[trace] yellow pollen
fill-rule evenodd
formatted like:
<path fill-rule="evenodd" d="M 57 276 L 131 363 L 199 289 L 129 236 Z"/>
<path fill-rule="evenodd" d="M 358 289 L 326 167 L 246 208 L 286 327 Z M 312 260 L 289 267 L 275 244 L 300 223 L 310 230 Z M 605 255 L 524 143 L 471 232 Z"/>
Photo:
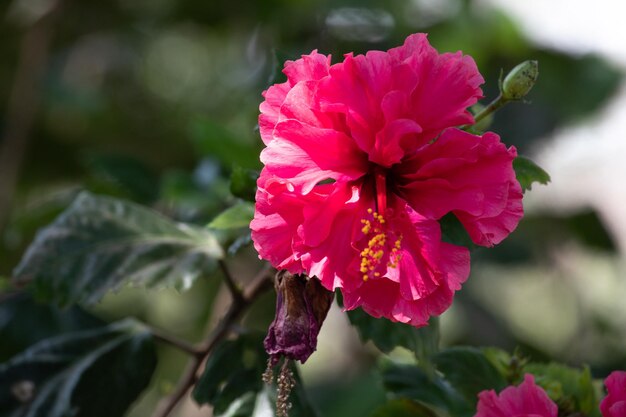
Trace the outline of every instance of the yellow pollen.
<path fill-rule="evenodd" d="M 385 270 L 378 269 L 387 267 L 394 268 L 398 266 L 401 255 L 399 251 L 402 245 L 402 235 L 397 235 L 393 232 L 386 230 L 386 219 L 382 215 L 370 208 L 366 212 L 372 216 L 370 219 L 360 219 L 363 226 L 361 230 L 364 235 L 368 237 L 367 241 L 367 245 L 360 253 L 361 260 L 359 270 L 363 275 L 363 280 L 366 281 L 373 277 L 377 278 L 381 277 Z M 387 245 L 388 240 L 394 244 Z"/>

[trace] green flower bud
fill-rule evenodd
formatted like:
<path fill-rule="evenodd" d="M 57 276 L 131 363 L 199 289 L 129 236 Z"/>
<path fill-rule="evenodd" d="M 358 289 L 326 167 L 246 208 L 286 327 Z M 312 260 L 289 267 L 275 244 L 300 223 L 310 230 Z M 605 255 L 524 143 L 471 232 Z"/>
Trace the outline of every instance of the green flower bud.
<path fill-rule="evenodd" d="M 526 96 L 535 84 L 539 74 L 538 67 L 538 62 L 534 60 L 529 60 L 523 62 L 512 69 L 503 81 L 501 91 L 503 100 L 520 100 Z"/>

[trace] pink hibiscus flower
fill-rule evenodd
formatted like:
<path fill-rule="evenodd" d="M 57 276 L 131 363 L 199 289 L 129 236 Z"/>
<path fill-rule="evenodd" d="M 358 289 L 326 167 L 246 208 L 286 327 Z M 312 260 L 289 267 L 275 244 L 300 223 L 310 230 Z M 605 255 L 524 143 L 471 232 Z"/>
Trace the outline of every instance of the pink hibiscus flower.
<path fill-rule="evenodd" d="M 260 105 L 259 127 L 265 146 L 260 158 L 265 165 L 258 182 L 256 213 L 251 225 L 253 242 L 261 257 L 268 260 L 277 268 L 318 278 L 327 290 L 341 289 L 346 310 L 361 307 L 371 315 L 418 326 L 427 325 L 428 318 L 445 311 L 469 274 L 469 253 L 466 248 L 443 242 L 438 220 L 449 212 L 455 215 L 477 245 L 490 246 L 498 243 L 514 230 L 523 214 L 521 189 L 511 165 L 517 151 L 512 147 L 507 149 L 493 132 L 477 137 L 454 127 L 474 122 L 467 109 L 483 95 L 480 86 L 484 81 L 471 58 L 458 52 L 441 54 L 431 47 L 423 33 L 408 36 L 403 46 L 385 52 L 372 51 L 364 55 L 347 54 L 343 62 L 330 65 L 330 57 L 314 52 L 284 66 L 287 82 L 274 85 L 264 92 L 265 101 Z"/>
<path fill-rule="evenodd" d="M 557 417 L 558 411 L 557 405 L 552 401 L 544 390 L 536 384 L 532 375 L 526 374 L 522 383 L 518 387 L 510 386 L 505 388 L 498 396 L 494 390 L 482 391 L 479 395 L 479 399 L 477 407 L 477 412 L 473 417 Z"/>
<path fill-rule="evenodd" d="M 626 371 L 614 371 L 605 379 L 605 385 L 608 391 L 608 395 L 604 398 L 600 404 L 600 409 L 602 413 L 603 417 L 626 417 Z"/>

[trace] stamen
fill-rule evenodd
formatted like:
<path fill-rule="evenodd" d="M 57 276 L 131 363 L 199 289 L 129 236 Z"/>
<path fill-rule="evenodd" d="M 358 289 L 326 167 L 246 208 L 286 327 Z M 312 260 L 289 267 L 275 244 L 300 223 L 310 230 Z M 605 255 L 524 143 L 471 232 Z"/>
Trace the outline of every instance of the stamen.
<path fill-rule="evenodd" d="M 359 270 L 362 274 L 363 281 L 367 281 L 371 278 L 380 278 L 382 271 L 378 269 L 385 266 L 393 268 L 397 267 L 401 255 L 399 251 L 401 248 L 402 235 L 397 235 L 385 227 L 386 221 L 383 215 L 368 208 L 367 212 L 372 215 L 372 219 L 361 219 L 363 226 L 361 230 L 367 238 L 367 246 L 360 252 L 361 261 Z M 392 247 L 387 244 L 392 237 L 397 237 Z"/>

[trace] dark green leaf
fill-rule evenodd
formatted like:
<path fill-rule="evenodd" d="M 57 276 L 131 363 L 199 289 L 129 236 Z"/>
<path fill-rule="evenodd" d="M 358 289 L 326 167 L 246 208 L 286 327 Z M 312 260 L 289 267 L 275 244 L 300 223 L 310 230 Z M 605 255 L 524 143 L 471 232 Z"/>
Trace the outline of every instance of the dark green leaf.
<path fill-rule="evenodd" d="M 259 172 L 254 170 L 243 168 L 239 166 L 234 166 L 231 176 L 230 190 L 233 195 L 248 201 L 255 201 L 256 187 L 256 183 L 259 176 Z"/>
<path fill-rule="evenodd" d="M 372 413 L 371 417 L 439 417 L 438 413 L 419 403 L 405 398 L 391 400 L 377 409 Z"/>
<path fill-rule="evenodd" d="M 546 185 L 550 181 L 550 177 L 548 173 L 537 165 L 531 160 L 522 156 L 517 156 L 512 164 L 515 171 L 517 180 L 518 180 L 524 192 L 531 189 L 534 182 Z"/>
<path fill-rule="evenodd" d="M 103 326 L 105 323 L 76 306 L 66 309 L 62 309 L 46 304 L 36 303 L 27 292 L 19 292 L 14 294 L 0 294 L 1 299 L 0 306 L 0 362 L 4 361 L 37 342 L 56 335 Z"/>
<path fill-rule="evenodd" d="M 93 176 L 99 180 L 110 184 L 121 189 L 129 198 L 142 203 L 150 203 L 156 200 L 159 194 L 159 180 L 156 174 L 147 166 L 141 161 L 135 158 L 124 155 L 106 154 L 95 154 L 88 157 L 86 163 L 87 167 Z"/>
<path fill-rule="evenodd" d="M 535 375 L 537 383 L 545 388 L 552 399 L 555 400 L 561 409 L 573 412 L 580 411 L 587 415 L 596 415 L 598 409 L 598 405 L 593 384 L 593 380 L 589 368 L 580 369 L 569 367 L 558 363 L 538 364 L 534 363 L 525 366 L 523 371 Z"/>
<path fill-rule="evenodd" d="M 156 356 L 150 332 L 141 324 L 132 320 L 125 320 L 101 328 L 62 335 L 41 341 L 0 366 L 0 416 L 57 417 L 120 417 L 146 387 L 150 380 L 156 364 Z"/>
<path fill-rule="evenodd" d="M 33 283 L 36 296 L 65 305 L 76 302 L 95 303 L 108 291 L 117 289 L 128 283 L 150 287 L 174 287 L 180 289 L 188 288 L 195 278 L 206 272 L 213 266 L 215 259 L 223 256 L 222 250 L 212 233 L 206 229 L 176 223 L 144 207 L 120 200 L 83 193 L 51 225 L 40 231 L 14 272 L 14 277 L 17 281 Z"/>
<path fill-rule="evenodd" d="M 218 345 L 208 360 L 204 371 L 193 392 L 193 397 L 198 404 L 212 404 L 216 416 L 227 416 L 248 417 L 254 414 L 263 414 L 262 410 L 273 413 L 276 397 L 275 387 L 265 386 L 262 381 L 262 377 L 267 365 L 267 355 L 263 347 L 263 341 L 264 335 L 257 333 L 239 335 L 237 339 L 225 341 Z M 315 412 L 309 403 L 296 367 L 292 365 L 292 370 L 296 383 L 290 398 L 293 407 L 290 412 L 290 417 L 316 417 Z"/>
<path fill-rule="evenodd" d="M 253 203 L 242 201 L 227 209 L 214 218 L 209 224 L 208 227 L 215 229 L 227 229 L 248 228 L 253 217 L 255 208 Z"/>
<path fill-rule="evenodd" d="M 437 367 L 437 369 L 443 373 L 445 377 L 466 399 L 470 404 L 475 405 L 477 401 L 477 396 L 480 391 L 488 389 L 494 389 L 498 391 L 504 388 L 507 384 L 505 378 L 487 358 L 481 350 L 469 347 L 454 347 L 440 352 L 433 357 L 433 361 Z"/>
<path fill-rule="evenodd" d="M 383 352 L 388 353 L 397 347 L 403 347 L 415 353 L 418 360 L 427 360 L 427 358 L 438 350 L 439 336 L 438 319 L 436 318 L 431 319 L 429 326 L 420 328 L 401 323 L 395 323 L 383 318 L 374 318 L 360 309 L 352 310 L 347 312 L 350 322 L 356 327 L 363 342 L 371 341 Z"/>
<path fill-rule="evenodd" d="M 437 377 L 429 377 L 423 370 L 416 366 L 410 365 L 399 365 L 387 363 L 382 366 L 383 383 L 387 391 L 395 397 L 400 398 L 407 398 L 418 402 L 423 405 L 428 407 L 436 416 L 447 417 L 459 417 L 469 415 L 472 409 L 454 389 L 445 381 Z"/>
<path fill-rule="evenodd" d="M 439 220 L 442 236 L 442 240 L 445 242 L 466 247 L 471 250 L 477 246 L 472 241 L 464 226 L 453 213 L 448 213 Z"/>
<path fill-rule="evenodd" d="M 267 361 L 267 355 L 263 348 L 263 334 L 251 334 L 241 335 L 237 339 L 224 341 L 217 346 L 207 361 L 205 369 L 193 392 L 193 397 L 198 404 L 212 404 L 216 415 L 221 415 L 227 412 L 233 403 L 250 393 L 260 393 L 263 387 L 262 377 Z M 238 401 L 243 405 L 249 404 L 249 401 Z"/>

